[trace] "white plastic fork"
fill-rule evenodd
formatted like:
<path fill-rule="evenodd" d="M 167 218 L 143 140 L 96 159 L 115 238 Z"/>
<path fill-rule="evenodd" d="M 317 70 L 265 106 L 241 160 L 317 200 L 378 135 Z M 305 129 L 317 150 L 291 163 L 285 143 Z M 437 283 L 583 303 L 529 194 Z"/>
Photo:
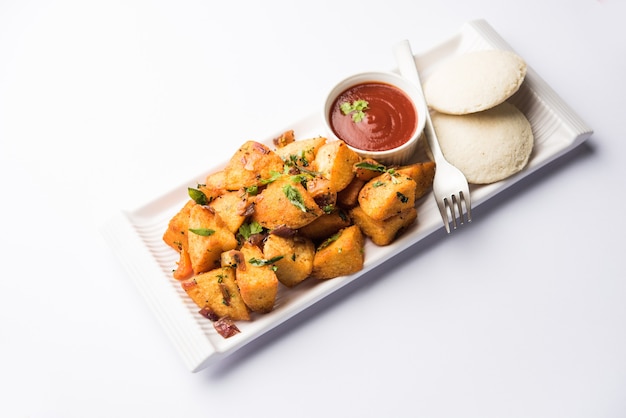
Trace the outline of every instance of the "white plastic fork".
<path fill-rule="evenodd" d="M 447 233 L 451 233 L 451 224 L 453 229 L 462 224 L 471 222 L 471 200 L 468 182 L 462 172 L 446 160 L 442 152 L 429 113 L 427 111 L 424 131 L 436 165 L 433 187 L 433 192 Z M 414 82 L 418 87 L 424 97 L 420 78 L 413 53 L 407 39 L 394 45 L 393 50 L 401 75 Z"/>

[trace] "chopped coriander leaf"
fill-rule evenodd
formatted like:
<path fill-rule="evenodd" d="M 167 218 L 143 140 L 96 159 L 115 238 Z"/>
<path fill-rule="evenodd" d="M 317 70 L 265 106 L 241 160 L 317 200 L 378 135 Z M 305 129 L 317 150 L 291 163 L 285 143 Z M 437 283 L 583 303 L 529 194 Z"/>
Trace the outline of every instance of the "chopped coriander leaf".
<path fill-rule="evenodd" d="M 301 165 L 301 166 L 305 167 L 309 166 L 309 162 L 307 158 L 306 159 L 305 151 L 302 151 L 299 156 L 295 154 L 291 154 L 285 162 L 289 165 L 293 166 L 297 166 Z"/>
<path fill-rule="evenodd" d="M 356 100 L 351 103 L 347 102 L 340 103 L 340 108 L 343 114 L 346 115 L 352 114 L 352 120 L 357 123 L 363 120 L 365 116 L 365 112 L 368 108 L 369 103 L 365 100 Z"/>
<path fill-rule="evenodd" d="M 263 228 L 257 221 L 250 223 L 245 223 L 241 225 L 238 232 L 245 240 L 248 240 L 252 235 L 261 233 L 263 232 Z"/>
<path fill-rule="evenodd" d="M 297 155 L 292 154 L 286 159 L 284 159 L 286 165 L 291 166 L 297 166 L 298 159 Z"/>
<path fill-rule="evenodd" d="M 387 167 L 381 164 L 374 164 L 367 162 L 360 162 L 355 165 L 356 168 L 361 168 L 377 172 L 383 172 L 387 171 Z"/>
<path fill-rule="evenodd" d="M 341 235 L 341 231 L 339 231 L 325 240 L 326 241 L 322 242 L 318 248 L 318 250 L 321 250 L 327 247 L 335 241 L 339 240 L 338 239 Z"/>
<path fill-rule="evenodd" d="M 319 175 L 321 173 L 313 171 L 303 167 L 304 166 L 297 166 L 297 168 L 301 173 L 309 175 L 314 177 Z"/>
<path fill-rule="evenodd" d="M 202 236 L 210 236 L 214 234 L 215 232 L 216 231 L 211 229 L 205 228 L 190 228 L 189 231 L 195 234 Z"/>
<path fill-rule="evenodd" d="M 324 213 L 329 214 L 333 212 L 335 208 L 334 205 L 330 204 L 323 206 L 322 210 Z"/>
<path fill-rule="evenodd" d="M 284 256 L 280 255 L 282 256 L 277 256 L 270 259 L 262 259 L 252 258 L 248 260 L 248 263 L 254 266 L 263 266 L 270 265 L 282 259 Z"/>
<path fill-rule="evenodd" d="M 265 185 L 273 182 L 280 178 L 281 174 L 280 172 L 275 171 L 271 171 L 270 174 L 270 178 L 266 179 L 262 179 L 260 182 Z"/>
<path fill-rule="evenodd" d="M 290 180 L 294 183 L 300 183 L 304 185 L 306 182 L 306 181 L 311 177 L 305 174 L 297 174 L 299 175 L 295 175 L 291 176 Z"/>
<path fill-rule="evenodd" d="M 188 190 L 188 194 L 192 200 L 194 200 L 196 204 L 202 205 L 206 205 L 209 203 L 209 199 L 207 197 L 203 192 L 198 189 L 189 187 Z"/>
<path fill-rule="evenodd" d="M 305 167 L 309 166 L 309 162 L 308 159 L 307 159 L 304 151 L 302 151 L 300 158 L 299 158 L 302 163 L 303 166 Z"/>
<path fill-rule="evenodd" d="M 396 192 L 396 196 L 399 198 L 402 203 L 407 203 L 409 199 L 407 199 L 409 198 L 400 192 Z"/>
<path fill-rule="evenodd" d="M 257 195 L 258 193 L 258 186 L 256 185 L 251 185 L 253 186 L 246 187 L 245 190 L 248 195 L 253 196 Z"/>
<path fill-rule="evenodd" d="M 285 195 L 290 202 L 291 203 L 302 211 L 307 212 L 308 210 L 304 204 L 304 200 L 299 190 L 288 184 L 283 186 L 283 191 Z"/>

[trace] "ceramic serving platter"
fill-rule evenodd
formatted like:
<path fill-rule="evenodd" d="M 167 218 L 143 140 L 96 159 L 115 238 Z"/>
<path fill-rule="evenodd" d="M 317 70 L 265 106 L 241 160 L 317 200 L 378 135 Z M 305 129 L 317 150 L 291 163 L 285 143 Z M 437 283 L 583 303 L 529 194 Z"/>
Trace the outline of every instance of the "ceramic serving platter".
<path fill-rule="evenodd" d="M 104 236 L 127 271 L 129 278 L 135 283 L 150 309 L 176 348 L 189 370 L 196 372 L 225 357 L 298 314 L 404 251 L 415 245 L 444 226 L 432 195 L 421 199 L 418 208 L 419 217 L 417 222 L 391 245 L 379 248 L 368 241 L 365 250 L 366 258 L 363 270 L 355 274 L 324 281 L 307 280 L 295 288 L 279 290 L 275 308 L 271 313 L 254 315 L 252 321 L 236 323 L 241 332 L 228 340 L 217 334 L 211 322 L 200 315 L 197 307 L 182 289 L 179 282 L 171 276 L 179 256 L 162 242 L 162 236 L 170 219 L 188 199 L 187 187 L 196 185 L 198 179 L 225 166 L 224 160 L 193 179 L 182 181 L 180 186 L 163 194 L 135 210 L 119 211 L 103 228 Z M 592 131 L 534 70 L 529 66 L 526 78 L 520 90 L 510 99 L 530 120 L 535 138 L 535 147 L 528 166 L 515 176 L 494 184 L 472 188 L 472 206 L 476 207 L 547 164 L 575 148 L 591 136 Z M 459 31 L 444 42 L 416 55 L 417 66 L 425 79 L 441 63 L 459 54 L 486 49 L 511 49 L 504 39 L 483 19 L 466 23 Z M 278 129 L 277 134 L 292 128 L 300 138 L 323 135 L 323 124 L 320 111 Z M 264 140 L 269 145 L 276 134 Z"/>

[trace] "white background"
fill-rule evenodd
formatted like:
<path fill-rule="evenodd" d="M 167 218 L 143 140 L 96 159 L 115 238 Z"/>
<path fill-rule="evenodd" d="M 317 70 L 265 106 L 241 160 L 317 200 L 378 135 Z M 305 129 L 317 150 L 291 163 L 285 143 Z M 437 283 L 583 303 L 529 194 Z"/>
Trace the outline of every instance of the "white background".
<path fill-rule="evenodd" d="M 626 276 L 624 272 L 626 117 L 626 4 L 623 0 L 435 1 L 190 1 L 69 1 L 0 0 L 0 166 L 2 273 L 0 280 L 0 417 L 319 417 L 626 417 Z M 407 37 L 418 54 L 455 33 L 464 21 L 485 18 L 595 131 L 590 141 L 504 195 L 475 209 L 473 224 L 452 236 L 437 235 L 374 275 L 314 308 L 217 365 L 195 374 L 189 372 L 102 236 L 101 227 L 115 212 L 140 206 L 229 156 L 243 140 L 263 138 L 320 108 L 326 90 L 341 77 L 357 71 L 393 68 L 392 44 Z"/>

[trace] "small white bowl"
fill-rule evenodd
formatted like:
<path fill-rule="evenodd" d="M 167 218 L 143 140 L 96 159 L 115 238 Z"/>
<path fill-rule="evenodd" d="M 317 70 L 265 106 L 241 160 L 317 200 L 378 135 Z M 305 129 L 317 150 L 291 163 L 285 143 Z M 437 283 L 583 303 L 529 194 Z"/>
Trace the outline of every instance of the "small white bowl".
<path fill-rule="evenodd" d="M 349 88 L 363 83 L 372 82 L 384 83 L 394 86 L 404 92 L 412 102 L 417 112 L 417 126 L 412 136 L 404 144 L 392 149 L 381 151 L 369 151 L 356 148 L 345 141 L 348 146 L 364 158 L 371 158 L 384 165 L 402 165 L 407 163 L 415 153 L 418 141 L 424 129 L 426 117 L 427 107 L 425 100 L 420 90 L 410 81 L 395 73 L 389 72 L 364 72 L 347 77 L 335 85 L 328 94 L 324 106 L 324 121 L 328 138 L 332 140 L 341 140 L 333 130 L 331 126 L 330 117 L 331 108 L 337 97 Z"/>

